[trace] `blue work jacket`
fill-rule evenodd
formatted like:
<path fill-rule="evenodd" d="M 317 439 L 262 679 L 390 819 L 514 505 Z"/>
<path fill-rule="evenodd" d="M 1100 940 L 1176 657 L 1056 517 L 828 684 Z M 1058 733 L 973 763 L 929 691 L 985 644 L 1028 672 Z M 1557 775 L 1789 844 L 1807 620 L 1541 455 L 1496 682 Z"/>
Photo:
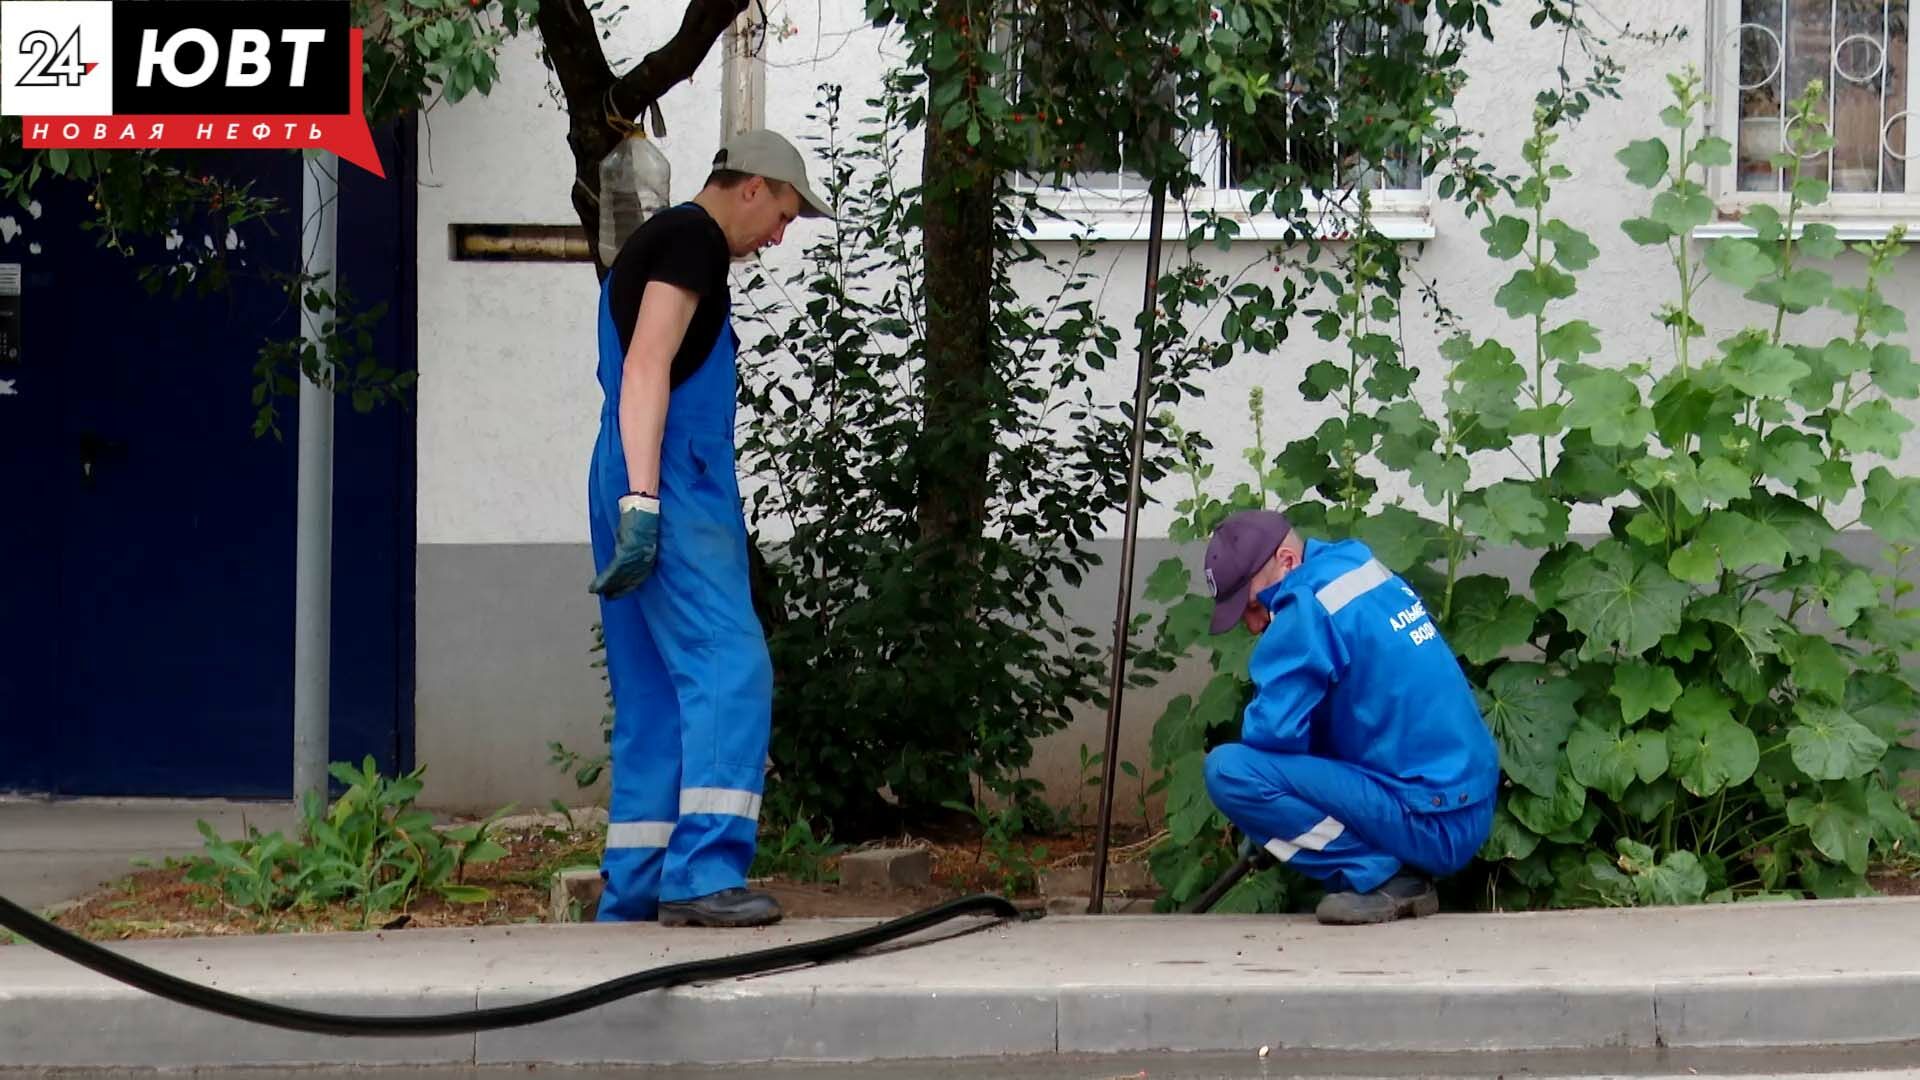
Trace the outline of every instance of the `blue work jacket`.
<path fill-rule="evenodd" d="M 1432 813 L 1463 808 L 1493 797 L 1499 781 L 1498 754 L 1461 667 L 1414 591 L 1358 541 L 1306 541 L 1302 564 L 1257 596 L 1273 616 L 1251 656 L 1249 668 L 1257 693 L 1243 715 L 1242 741 L 1269 752 L 1308 754 L 1349 762 L 1375 775 L 1414 812 Z"/>

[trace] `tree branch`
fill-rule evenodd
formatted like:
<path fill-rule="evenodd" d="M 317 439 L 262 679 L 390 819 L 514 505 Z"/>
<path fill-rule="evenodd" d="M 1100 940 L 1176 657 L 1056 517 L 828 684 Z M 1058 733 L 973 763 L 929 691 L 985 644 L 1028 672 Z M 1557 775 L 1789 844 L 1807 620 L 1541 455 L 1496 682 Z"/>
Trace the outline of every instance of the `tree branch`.
<path fill-rule="evenodd" d="M 751 0 L 690 0 L 676 35 L 624 75 L 616 78 L 602 50 L 597 24 L 585 0 L 543 0 L 536 17 L 551 67 L 559 80 L 569 119 L 568 141 L 575 163 L 575 180 L 570 197 L 590 241 L 598 234 L 598 164 L 622 137 L 609 122 L 609 108 L 636 124 L 644 111 L 677 84 L 691 77 L 710 52 L 714 43 L 747 7 Z M 595 269 L 602 278 L 607 272 L 595 247 Z"/>
<path fill-rule="evenodd" d="M 572 112 L 594 105 L 613 79 L 613 74 L 602 50 L 594 17 L 583 0 L 544 0 L 535 17 L 552 66 Z"/>
<path fill-rule="evenodd" d="M 655 50 L 616 82 L 612 95 L 614 108 L 624 117 L 638 123 L 642 111 L 676 85 L 692 76 L 711 50 L 714 43 L 736 19 L 748 9 L 750 0 L 690 0 L 679 29 L 666 44 Z"/>

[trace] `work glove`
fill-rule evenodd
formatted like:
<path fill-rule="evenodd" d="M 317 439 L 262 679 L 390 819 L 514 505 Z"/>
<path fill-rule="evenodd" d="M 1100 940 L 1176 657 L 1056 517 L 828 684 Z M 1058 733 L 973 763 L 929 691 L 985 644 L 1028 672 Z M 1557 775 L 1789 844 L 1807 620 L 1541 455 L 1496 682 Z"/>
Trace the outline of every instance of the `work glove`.
<path fill-rule="evenodd" d="M 631 493 L 620 498 L 614 554 L 608 565 L 596 578 L 589 590 L 607 600 L 614 600 L 633 592 L 650 576 L 657 558 L 660 526 L 659 500 L 653 496 Z"/>

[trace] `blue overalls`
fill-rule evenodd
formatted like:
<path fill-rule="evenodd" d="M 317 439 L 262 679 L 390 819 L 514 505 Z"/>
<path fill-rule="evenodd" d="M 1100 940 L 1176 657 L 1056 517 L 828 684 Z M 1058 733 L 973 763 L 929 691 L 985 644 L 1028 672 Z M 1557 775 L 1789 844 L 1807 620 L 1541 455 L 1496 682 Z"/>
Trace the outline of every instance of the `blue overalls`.
<path fill-rule="evenodd" d="M 1498 754 L 1459 664 L 1412 589 L 1357 541 L 1307 541 L 1300 566 L 1258 596 L 1274 616 L 1248 661 L 1257 694 L 1243 715 L 1242 742 L 1218 747 L 1207 756 L 1205 782 L 1213 802 L 1240 830 L 1277 858 L 1335 890 L 1372 891 L 1406 865 L 1441 877 L 1463 868 L 1485 841 L 1491 826 L 1499 777 Z"/>
<path fill-rule="evenodd" d="M 606 660 L 614 703 L 610 819 L 602 870 L 605 886 L 598 913 L 601 922 L 654 919 L 659 901 L 687 900 L 743 885 L 754 855 L 771 721 L 772 671 L 767 646 L 750 599 L 747 538 L 735 468 L 736 337 L 728 319 L 700 369 L 671 392 L 661 451 L 660 538 L 656 568 L 637 591 L 601 604 Z M 611 274 L 600 292 L 598 378 L 606 396 L 590 471 L 588 501 L 596 568 L 605 568 L 614 553 L 619 498 L 630 489 L 617 415 L 625 355 L 610 312 Z"/>

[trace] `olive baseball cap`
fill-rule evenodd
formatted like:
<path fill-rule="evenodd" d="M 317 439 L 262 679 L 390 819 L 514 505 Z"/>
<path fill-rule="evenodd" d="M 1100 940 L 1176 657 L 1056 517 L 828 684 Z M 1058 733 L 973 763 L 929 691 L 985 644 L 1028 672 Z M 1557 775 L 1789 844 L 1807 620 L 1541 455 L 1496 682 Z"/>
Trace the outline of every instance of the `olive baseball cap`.
<path fill-rule="evenodd" d="M 729 170 L 787 183 L 797 191 L 802 201 L 800 216 L 834 220 L 827 203 L 814 192 L 808 181 L 804 158 L 789 140 L 770 130 L 758 129 L 736 134 L 725 142 L 713 159 L 713 168 Z"/>
<path fill-rule="evenodd" d="M 1205 558 L 1204 573 L 1215 606 L 1210 629 L 1215 634 L 1225 633 L 1242 620 L 1247 607 L 1251 581 L 1255 573 L 1270 560 L 1291 531 L 1290 523 L 1282 514 L 1272 511 L 1250 510 L 1233 513 L 1214 529 Z"/>

